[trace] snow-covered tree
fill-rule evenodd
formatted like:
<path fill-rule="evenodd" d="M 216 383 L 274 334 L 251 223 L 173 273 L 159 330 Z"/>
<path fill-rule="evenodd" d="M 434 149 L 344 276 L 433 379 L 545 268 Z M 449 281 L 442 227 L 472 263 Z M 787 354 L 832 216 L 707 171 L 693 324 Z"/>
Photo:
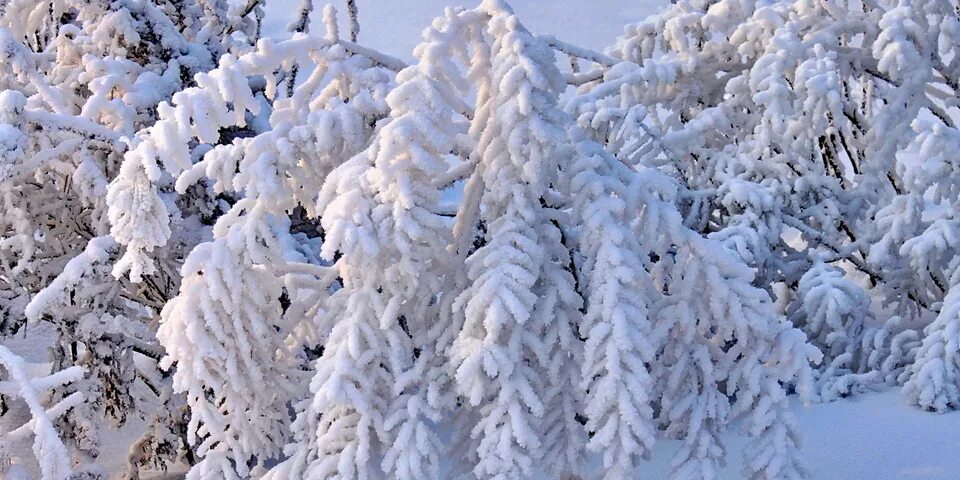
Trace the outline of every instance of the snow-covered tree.
<path fill-rule="evenodd" d="M 917 158 L 922 163 L 904 171 L 903 176 L 908 187 L 905 196 L 925 205 L 919 214 L 928 217 L 931 210 L 941 212 L 930 221 L 924 221 L 925 229 L 906 241 L 900 248 L 900 253 L 908 258 L 911 268 L 919 272 L 925 272 L 938 289 L 945 288 L 946 292 L 936 319 L 925 328 L 923 343 L 910 370 L 909 380 L 905 385 L 905 393 L 921 407 L 938 411 L 960 408 L 960 377 L 958 373 L 957 315 L 958 287 L 956 250 L 958 246 L 960 195 L 957 166 L 953 159 L 960 144 L 960 131 L 938 119 L 917 119 L 913 123 L 918 136 L 915 141 L 918 147 Z M 937 278 L 947 278 L 941 283 Z"/>
<path fill-rule="evenodd" d="M 6 449 L 15 445 L 18 440 L 32 434 L 34 438 L 32 448 L 43 479 L 66 480 L 74 471 L 75 465 L 54 424 L 56 419 L 85 401 L 83 394 L 77 391 L 49 406 L 45 406 L 45 392 L 83 378 L 83 369 L 78 366 L 47 374 L 39 374 L 45 365 L 28 363 L 4 346 L 0 344 L 0 370 L 8 380 L 0 380 L 0 396 L 6 409 L 9 402 L 16 398 L 22 401 L 26 409 L 27 422 L 15 428 L 6 429 L 0 425 L 0 473 L 6 478 L 24 478 L 28 473 L 23 459 L 10 456 Z"/>
<path fill-rule="evenodd" d="M 49 322 L 55 329 L 51 361 L 56 369 L 84 366 L 85 378 L 56 389 L 54 395 L 64 398 L 81 391 L 88 400 L 58 419 L 68 444 L 96 457 L 99 448 L 97 432 L 106 418 L 119 427 L 131 416 L 155 422 L 156 402 L 169 397 L 169 383 L 154 367 L 163 354 L 154 337 L 157 313 L 176 290 L 184 250 L 196 243 L 193 231 L 178 235 L 161 254 L 163 269 L 157 276 L 137 286 L 111 277 L 110 270 L 121 251 L 109 231 L 107 184 L 117 175 L 127 145 L 123 138 L 156 121 L 156 104 L 190 83 L 192 74 L 211 69 L 220 52 L 248 45 L 225 31 L 249 29 L 251 13 L 235 12 L 231 16 L 225 2 L 66 1 L 10 2 L 0 7 L 0 42 L 2 50 L 0 126 L 4 147 L 0 157 L 0 287 L 5 335 Z M 184 200 L 186 209 L 196 209 L 193 200 Z M 171 453 L 162 465 L 183 452 Z M 200 217 L 189 227 L 198 230 Z"/>
<path fill-rule="evenodd" d="M 166 367 L 176 363 L 174 390 L 187 392 L 192 418 L 188 433 L 203 461 L 191 470 L 192 478 L 217 478 L 249 475 L 249 462 L 263 462 L 277 455 L 289 436 L 290 420 L 286 406 L 300 398 L 302 348 L 324 347 L 325 354 L 334 351 L 324 344 L 334 325 L 326 315 L 327 307 L 316 308 L 338 274 L 309 252 L 310 238 L 319 236 L 318 193 L 329 173 L 366 145 L 374 124 L 387 108 L 384 99 L 394 75 L 378 62 L 394 63 L 390 58 L 351 53 L 338 39 L 332 10 L 326 10 L 327 35 L 300 34 L 285 43 L 260 42 L 255 50 L 239 57 L 224 55 L 217 69 L 197 77 L 198 86 L 175 94 L 172 105 L 161 104 L 159 123 L 138 135 L 138 146 L 125 158 L 124 171 L 112 186 L 115 237 L 126 244 L 126 254 L 113 272 L 139 278 L 156 272 L 148 252 L 168 241 L 170 218 L 156 185 L 163 180 L 161 166 L 176 178 L 175 187 L 182 195 L 204 176 L 213 180 L 213 191 L 240 197 L 215 224 L 212 240 L 194 249 L 184 266 L 181 293 L 165 307 L 159 340 L 167 348 Z M 230 128 L 251 128 L 255 135 L 220 144 L 220 131 Z M 262 92 L 254 93 L 256 77 L 268 78 Z M 347 275 L 339 271 L 343 288 L 335 296 L 346 297 Z M 339 233 L 334 225 L 324 225 L 328 237 Z M 202 158 L 195 165 L 191 149 Z M 353 302 L 365 309 L 370 302 Z M 154 195 L 141 195 L 141 187 Z"/>
<path fill-rule="evenodd" d="M 825 264 L 817 264 L 802 276 L 798 285 L 797 294 L 800 298 L 791 305 L 790 319 L 809 336 L 811 342 L 819 348 L 824 356 L 822 370 L 819 374 L 820 400 L 830 400 L 846 395 L 871 383 L 876 383 L 880 370 L 865 368 L 862 356 L 868 351 L 861 346 L 865 338 L 865 323 L 869 314 L 869 299 L 863 289 L 843 277 L 843 272 L 836 267 L 831 267 Z"/>
<path fill-rule="evenodd" d="M 438 478 L 441 446 L 438 432 L 432 426 L 450 405 L 449 396 L 426 379 L 436 373 L 438 304 L 434 300 L 441 290 L 442 276 L 436 272 L 447 265 L 445 250 L 450 234 L 450 221 L 441 214 L 439 179 L 447 174 L 453 151 L 462 150 L 466 125 L 461 113 L 464 108 L 443 68 L 430 69 L 424 61 L 397 74 L 397 85 L 385 99 L 389 111 L 367 149 L 331 172 L 316 203 L 326 235 L 321 255 L 337 270 L 342 286 L 330 297 L 324 324 L 332 326 L 311 382 L 311 394 L 297 420 L 293 458 L 274 473 L 279 476 L 330 478 L 375 478 L 379 468 L 399 479 Z M 427 42 L 417 49 L 421 59 L 443 54 L 445 45 Z M 441 31 L 428 31 L 427 37 L 441 35 Z"/>
<path fill-rule="evenodd" d="M 696 402 L 739 402 L 718 413 L 704 435 L 717 436 L 739 414 L 754 414 L 752 432 L 768 454 L 748 472 L 763 478 L 790 475 L 798 468 L 791 454 L 795 440 L 778 382 L 796 382 L 809 359 L 800 334 L 776 319 L 768 298 L 719 246 L 681 225 L 675 201 L 636 194 L 645 180 L 674 185 L 668 177 L 628 167 L 583 136 L 557 104 L 566 82 L 580 79 L 561 74 L 550 46 L 608 67 L 612 59 L 528 33 L 505 3 L 490 0 L 474 10 L 450 10 L 427 31 L 415 66 L 402 71 L 381 109 L 367 110 L 363 86 L 361 64 L 371 71 L 400 64 L 338 37 L 335 20 L 328 11 L 326 37 L 299 36 L 280 44 L 261 43 L 252 54 L 222 59 L 219 67 L 159 109 L 160 122 L 139 136 L 119 179 L 112 183 L 114 236 L 126 247 L 115 273 L 129 271 L 135 280 L 155 272 L 150 252 L 169 241 L 170 212 L 159 194 L 167 171 L 181 194 L 203 175 L 214 179 L 216 191 L 234 191 L 240 198 L 216 226 L 213 241 L 193 251 L 181 295 L 168 306 L 160 337 L 178 368 L 176 388 L 191 390 L 191 408 L 207 459 L 191 475 L 248 473 L 245 463 L 275 456 L 279 416 L 257 437 L 237 414 L 211 416 L 205 395 L 256 410 L 280 399 L 276 393 L 243 397 L 230 383 L 256 381 L 267 368 L 290 380 L 298 375 L 288 362 L 300 347 L 320 347 L 309 392 L 305 392 L 284 461 L 268 475 L 370 478 L 378 468 L 401 479 L 438 475 L 437 423 L 460 422 L 455 434 L 470 438 L 455 450 L 475 462 L 472 473 L 483 478 L 523 478 L 544 467 L 557 475 L 578 473 L 589 431 L 591 451 L 603 451 L 608 478 L 626 478 L 654 440 L 654 406 L 687 394 L 684 386 L 660 393 L 649 370 L 667 351 L 680 354 L 722 337 L 729 343 L 709 357 L 726 365 Z M 708 285 L 730 299 L 731 307 L 704 319 L 704 338 L 662 343 L 675 321 L 648 311 L 707 287 L 693 283 L 682 294 L 668 289 L 670 278 L 681 270 L 645 257 L 683 242 L 684 266 L 704 265 L 732 278 L 733 286 Z M 264 284 L 252 313 L 271 317 L 237 325 L 234 310 L 189 312 L 244 283 L 225 276 L 231 269 Z M 273 326 L 256 340 L 269 349 L 240 353 L 234 379 L 215 363 L 196 364 L 194 352 L 250 336 L 260 322 Z M 295 282 L 289 274 L 311 263 L 291 233 L 292 221 L 311 221 L 322 229 L 322 255 L 305 279 Z M 679 410 L 668 421 L 676 434 L 698 439 L 695 410 Z M 451 183 L 464 188 L 456 218 L 451 222 L 439 201 Z M 256 136 L 217 146 L 220 129 L 249 123 Z M 719 330 L 730 313 L 750 311 L 737 335 Z M 719 392 L 720 383 L 738 381 L 738 375 L 763 378 L 762 384 Z M 304 83 L 295 82 L 307 51 L 318 66 Z M 364 124 L 349 123 L 341 115 L 366 110 Z M 712 469 L 716 451 L 690 457 Z M 454 401 L 442 387 L 453 380 L 461 399 Z M 250 79 L 263 75 L 263 93 L 254 95 Z M 308 6 L 293 29 L 306 33 Z M 310 135 L 318 136 L 315 149 L 299 148 Z M 609 264 L 622 278 L 612 281 L 604 271 Z M 212 284 L 203 269 L 219 265 Z M 587 412 L 587 433 L 577 422 Z M 703 300 L 686 302 L 694 313 Z M 203 425 L 219 421 L 216 432 Z M 333 86 L 319 95 L 317 85 Z"/>
<path fill-rule="evenodd" d="M 561 165 L 568 164 L 573 151 L 567 146 L 564 116 L 557 106 L 557 99 L 565 84 L 547 44 L 532 37 L 505 3 L 490 0 L 477 9 L 487 16 L 484 36 L 489 45 L 489 87 L 479 89 L 472 133 L 475 137 L 474 170 L 468 182 L 458 220 L 468 233 L 483 224 L 482 245 L 466 257 L 467 284 L 452 307 L 463 317 L 463 326 L 451 350 L 459 390 L 469 404 L 478 410 L 478 423 L 472 430 L 478 462 L 473 471 L 479 478 L 522 478 L 532 476 L 534 467 L 547 457 L 558 473 L 579 468 L 580 442 L 575 417 L 579 409 L 573 383 L 578 344 L 574 342 L 574 330 L 579 322 L 581 300 L 569 269 L 570 255 L 562 241 L 564 217 L 558 206 L 552 205 L 551 188 L 556 186 Z"/>
<path fill-rule="evenodd" d="M 788 411 L 788 393 L 825 402 L 883 384 L 902 384 L 911 403 L 939 412 L 960 407 L 957 163 L 960 17 L 956 0 L 679 0 L 625 32 L 605 54 L 530 33 L 503 0 L 486 0 L 473 9 L 449 8 L 426 29 L 410 65 L 358 43 L 361 15 L 355 1 L 345 1 L 345 17 L 302 0 L 283 40 L 263 38 L 261 1 L 185 0 L 13 0 L 0 7 L 0 340 L 51 327 L 51 376 L 29 380 L 37 372 L 0 346 L 0 426 L 40 418 L 51 478 L 96 460 L 98 427 L 139 417 L 146 425 L 127 453 L 128 477 L 181 460 L 190 466 L 187 478 L 268 478 L 405 479 L 637 478 L 657 439 L 678 439 L 670 478 L 716 478 L 728 457 L 723 437 L 737 423 L 750 438 L 742 476 L 753 479 L 801 479 L 798 427 Z M 22 461 L 0 445 L 0 471 Z"/>
<path fill-rule="evenodd" d="M 897 198 L 906 198 L 922 206 L 916 214 L 919 219 L 917 227 L 899 249 L 913 271 L 925 273 L 937 288 L 946 291 L 936 319 L 925 328 L 922 346 L 917 353 L 904 389 L 909 398 L 922 408 L 939 411 L 960 408 L 960 377 L 958 373 L 957 304 L 958 300 L 957 253 L 960 199 L 960 184 L 957 180 L 957 165 L 953 159 L 960 144 L 960 131 L 946 118 L 919 118 L 912 123 L 917 136 L 915 140 L 917 165 L 901 166 L 906 192 Z"/>
<path fill-rule="evenodd" d="M 572 216 L 581 229 L 579 237 L 581 262 L 579 278 L 586 306 L 579 333 L 586 338 L 581 389 L 587 392 L 584 407 L 587 430 L 594 432 L 586 446 L 590 450 L 602 454 L 606 479 L 630 478 L 633 474 L 635 459 L 647 456 L 656 436 L 652 409 L 655 396 L 649 365 L 654 361 L 657 343 L 651 339 L 652 323 L 649 304 L 657 298 L 655 287 L 642 258 L 646 254 L 637 235 L 632 231 L 630 191 L 624 178 L 630 173 L 596 143 L 584 138 L 581 131 L 573 130 L 577 151 L 568 179 L 574 210 Z"/>
<path fill-rule="evenodd" d="M 955 131 L 957 72 L 954 56 L 958 20 L 955 1 L 862 2 L 789 0 L 765 2 L 679 0 L 657 15 L 630 27 L 595 69 L 578 74 L 580 92 L 567 107 L 589 134 L 625 163 L 657 169 L 681 182 L 678 199 L 685 225 L 729 247 L 756 270 L 755 284 L 779 296 L 778 302 L 804 330 L 820 325 L 799 314 L 811 300 L 805 286 L 829 266 L 863 318 L 872 317 L 877 325 L 846 319 L 834 338 L 850 338 L 849 356 L 828 353 L 818 381 L 872 382 L 904 377 L 891 371 L 872 375 L 892 350 L 867 346 L 884 344 L 894 335 L 907 340 L 911 326 L 931 323 L 947 293 L 954 250 L 952 177 L 939 152 L 949 152 Z M 833 383 L 822 388 L 842 395 L 853 386 Z M 887 366 L 912 361 L 899 357 Z M 821 332 L 805 330 L 813 340 Z"/>
<path fill-rule="evenodd" d="M 751 285 L 752 272 L 723 249 L 694 237 L 679 248 L 674 259 L 676 266 L 667 285 L 668 293 L 659 309 L 657 327 L 664 330 L 663 352 L 657 363 L 660 398 L 660 420 L 666 427 L 667 434 L 683 438 L 683 445 L 672 463 L 674 478 L 716 478 L 715 466 L 724 464 L 724 450 L 718 435 L 732 418 L 746 416 L 745 429 L 754 439 L 748 450 L 743 473 L 746 478 L 801 478 L 803 469 L 795 454 L 799 443 L 797 428 L 786 409 L 786 394 L 782 382 L 799 381 L 799 387 L 810 393 L 808 362 L 820 359 L 817 350 L 806 343 L 802 332 L 777 319 L 767 294 Z"/>

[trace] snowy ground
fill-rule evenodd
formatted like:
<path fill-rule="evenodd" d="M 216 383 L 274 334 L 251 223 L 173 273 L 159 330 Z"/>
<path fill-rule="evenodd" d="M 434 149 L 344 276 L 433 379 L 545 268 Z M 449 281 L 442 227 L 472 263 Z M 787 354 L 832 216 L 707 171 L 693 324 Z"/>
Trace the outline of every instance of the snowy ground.
<path fill-rule="evenodd" d="M 800 424 L 804 442 L 802 451 L 811 473 L 810 478 L 817 480 L 889 480 L 900 479 L 955 480 L 960 478 L 960 412 L 941 414 L 923 412 L 904 403 L 898 388 L 878 393 L 869 393 L 826 404 L 817 404 L 806 407 L 795 403 L 792 408 Z M 656 479 L 665 478 L 670 456 L 677 447 L 676 442 L 662 441 L 655 448 L 651 468 L 646 470 L 646 478 Z M 727 441 L 730 463 L 720 478 L 732 480 L 740 478 L 742 451 L 745 440 L 738 436 L 731 436 Z"/>

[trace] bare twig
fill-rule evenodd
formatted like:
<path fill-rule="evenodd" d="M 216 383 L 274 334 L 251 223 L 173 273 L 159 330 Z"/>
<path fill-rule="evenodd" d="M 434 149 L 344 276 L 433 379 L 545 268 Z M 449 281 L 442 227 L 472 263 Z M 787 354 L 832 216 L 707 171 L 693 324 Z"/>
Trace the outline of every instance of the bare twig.
<path fill-rule="evenodd" d="M 346 0 L 348 13 L 350 20 L 349 37 L 351 42 L 357 42 L 360 27 L 358 19 L 358 9 L 355 0 Z"/>

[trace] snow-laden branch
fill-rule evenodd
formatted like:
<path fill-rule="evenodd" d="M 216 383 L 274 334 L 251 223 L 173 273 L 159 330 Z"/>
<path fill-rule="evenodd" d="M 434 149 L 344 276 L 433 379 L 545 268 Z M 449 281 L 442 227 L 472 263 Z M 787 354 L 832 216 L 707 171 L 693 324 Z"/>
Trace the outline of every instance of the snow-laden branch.
<path fill-rule="evenodd" d="M 354 42 L 340 39 L 336 42 L 344 47 L 348 51 L 354 54 L 364 56 L 370 59 L 375 64 L 391 70 L 397 72 L 408 66 L 406 63 L 399 59 L 375 50 L 361 45 Z"/>
<path fill-rule="evenodd" d="M 603 66 L 610 67 L 622 61 L 605 54 L 581 47 L 562 41 L 551 35 L 538 35 L 537 38 L 556 50 Z"/>
<path fill-rule="evenodd" d="M 27 406 L 31 419 L 21 427 L 5 433 L 0 433 L 0 444 L 8 445 L 30 432 L 35 436 L 34 451 L 44 479 L 65 480 L 73 469 L 69 453 L 54 426 L 54 420 L 83 401 L 83 395 L 79 392 L 73 393 L 51 407 L 44 407 L 41 398 L 42 392 L 83 378 L 83 368 L 75 366 L 41 377 L 33 377 L 26 362 L 3 345 L 0 346 L 0 372 L 5 371 L 9 379 L 0 383 L 0 390 L 22 400 Z"/>
<path fill-rule="evenodd" d="M 23 113 L 24 119 L 28 122 L 44 126 L 51 126 L 85 136 L 109 142 L 115 144 L 115 148 L 122 150 L 124 147 L 121 143 L 121 134 L 105 127 L 90 120 L 80 117 L 54 113 L 38 110 L 25 110 Z"/>

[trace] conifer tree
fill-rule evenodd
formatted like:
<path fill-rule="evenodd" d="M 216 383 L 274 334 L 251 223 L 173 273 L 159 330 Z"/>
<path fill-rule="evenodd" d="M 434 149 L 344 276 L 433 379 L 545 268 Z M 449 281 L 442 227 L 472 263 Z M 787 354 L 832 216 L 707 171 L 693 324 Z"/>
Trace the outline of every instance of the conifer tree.
<path fill-rule="evenodd" d="M 209 0 L 13 0 L 0 7 L 0 343 L 50 329 L 49 363 L 33 364 L 0 347 L 0 475 L 89 478 L 119 474 L 98 468 L 99 430 L 145 426 L 128 446 L 126 477 L 184 462 L 190 479 L 237 478 L 437 479 L 638 478 L 658 439 L 677 439 L 670 478 L 718 478 L 727 459 L 727 431 L 737 424 L 750 439 L 741 476 L 752 479 L 802 479 L 798 426 L 788 411 L 788 394 L 825 402 L 887 384 L 902 384 L 910 403 L 939 413 L 960 406 L 956 178 L 959 17 L 955 0 L 680 0 L 627 30 L 605 54 L 530 33 L 503 0 L 486 0 L 473 9 L 449 8 L 425 30 L 411 65 L 358 43 L 362 13 L 348 0 L 343 35 L 333 6 L 325 7 L 315 28 L 313 0 L 302 1 L 283 41 L 264 36 L 262 2 Z M 36 461 L 16 456 L 31 440 Z"/>

